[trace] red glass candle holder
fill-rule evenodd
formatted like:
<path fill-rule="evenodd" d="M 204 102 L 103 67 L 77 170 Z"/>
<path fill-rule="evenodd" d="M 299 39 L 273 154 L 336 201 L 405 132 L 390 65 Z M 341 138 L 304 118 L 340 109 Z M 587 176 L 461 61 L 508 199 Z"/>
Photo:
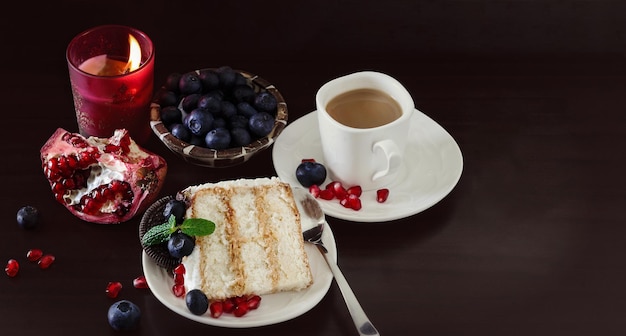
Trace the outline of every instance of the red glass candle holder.
<path fill-rule="evenodd" d="M 145 143 L 149 138 L 151 131 L 149 124 L 150 116 L 150 105 L 153 93 L 154 77 L 154 47 L 150 38 L 144 33 L 134 28 L 120 25 L 103 25 L 86 30 L 72 39 L 67 48 L 66 55 L 79 132 L 85 136 L 110 137 L 117 128 L 126 128 L 137 143 Z"/>

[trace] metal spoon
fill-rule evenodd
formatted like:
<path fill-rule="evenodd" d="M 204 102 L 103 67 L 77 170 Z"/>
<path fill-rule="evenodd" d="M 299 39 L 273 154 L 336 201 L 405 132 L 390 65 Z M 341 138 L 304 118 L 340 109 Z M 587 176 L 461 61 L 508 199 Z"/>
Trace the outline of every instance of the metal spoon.
<path fill-rule="evenodd" d="M 328 251 L 324 245 L 322 239 L 323 228 L 326 224 L 325 216 L 318 202 L 308 191 L 304 190 L 303 192 L 294 192 L 307 216 L 318 223 L 314 227 L 303 232 L 304 240 L 317 246 L 322 253 L 334 276 L 336 282 L 343 296 L 345 302 L 355 325 L 360 335 L 374 336 L 379 335 L 378 331 L 370 321 L 362 308 L 344 276 L 335 262 L 331 260 L 327 253 Z"/>

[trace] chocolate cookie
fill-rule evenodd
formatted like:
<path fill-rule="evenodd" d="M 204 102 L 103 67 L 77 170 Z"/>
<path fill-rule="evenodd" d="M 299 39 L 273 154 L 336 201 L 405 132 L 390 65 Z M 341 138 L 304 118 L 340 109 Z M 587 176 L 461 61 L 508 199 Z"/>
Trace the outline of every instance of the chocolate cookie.
<path fill-rule="evenodd" d="M 142 240 L 144 235 L 153 227 L 161 224 L 167 221 L 163 214 L 163 210 L 168 202 L 175 198 L 172 196 L 167 196 L 158 200 L 146 210 L 139 224 L 139 237 L 142 247 L 148 256 L 159 266 L 171 271 L 180 264 L 181 259 L 172 257 L 169 252 L 167 247 L 167 243 L 163 243 L 149 246 L 144 245 Z"/>

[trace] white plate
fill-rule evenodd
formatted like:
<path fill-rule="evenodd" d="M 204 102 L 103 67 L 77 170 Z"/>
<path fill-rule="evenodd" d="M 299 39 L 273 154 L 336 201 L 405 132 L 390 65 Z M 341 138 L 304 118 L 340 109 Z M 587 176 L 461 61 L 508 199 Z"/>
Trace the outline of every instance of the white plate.
<path fill-rule="evenodd" d="M 305 243 L 305 249 L 308 256 L 314 282 L 309 288 L 296 292 L 285 292 L 266 295 L 262 295 L 261 304 L 258 309 L 250 311 L 242 317 L 236 317 L 231 314 L 224 314 L 218 318 L 211 317 L 208 312 L 200 316 L 190 313 L 185 303 L 184 297 L 175 297 L 172 291 L 173 279 L 167 270 L 156 265 L 144 251 L 142 257 L 143 271 L 150 289 L 157 299 L 167 307 L 182 316 L 208 325 L 233 328 L 244 328 L 262 326 L 278 323 L 295 318 L 307 312 L 320 302 L 329 290 L 333 276 L 324 258 L 318 249 L 313 244 Z M 331 229 L 327 224 L 322 238 L 332 260 L 337 260 L 336 243 Z M 303 231 L 311 226 L 303 221 Z"/>
<path fill-rule="evenodd" d="M 375 191 L 364 192 L 361 197 L 362 207 L 359 211 L 345 208 L 335 200 L 328 201 L 320 200 L 320 204 L 326 214 L 333 217 L 356 222 L 383 222 L 407 217 L 420 212 L 432 206 L 448 195 L 460 179 L 463 167 L 463 159 L 459 146 L 448 132 L 422 112 L 415 110 L 411 120 L 409 143 L 406 150 L 405 160 L 398 179 L 387 187 L 391 191 L 388 200 L 384 203 L 377 203 Z M 289 124 L 277 138 L 273 146 L 273 162 L 277 175 L 284 181 L 294 185 L 300 185 L 295 176 L 295 172 L 302 159 L 313 159 L 324 164 L 318 129 L 317 111 L 313 111 Z M 328 178 L 325 184 L 331 181 Z"/>

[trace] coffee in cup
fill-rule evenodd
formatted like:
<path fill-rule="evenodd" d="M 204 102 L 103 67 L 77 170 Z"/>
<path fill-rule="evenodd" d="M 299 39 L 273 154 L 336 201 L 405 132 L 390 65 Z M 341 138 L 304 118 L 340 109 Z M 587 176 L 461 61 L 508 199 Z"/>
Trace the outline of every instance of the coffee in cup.
<path fill-rule="evenodd" d="M 395 180 L 402 164 L 409 131 L 410 119 L 415 109 L 412 97 L 400 82 L 388 75 L 372 71 L 361 71 L 331 80 L 322 86 L 316 94 L 316 103 L 320 135 L 325 164 L 331 179 L 342 182 L 346 186 L 359 185 L 365 190 L 373 190 L 385 187 Z"/>

